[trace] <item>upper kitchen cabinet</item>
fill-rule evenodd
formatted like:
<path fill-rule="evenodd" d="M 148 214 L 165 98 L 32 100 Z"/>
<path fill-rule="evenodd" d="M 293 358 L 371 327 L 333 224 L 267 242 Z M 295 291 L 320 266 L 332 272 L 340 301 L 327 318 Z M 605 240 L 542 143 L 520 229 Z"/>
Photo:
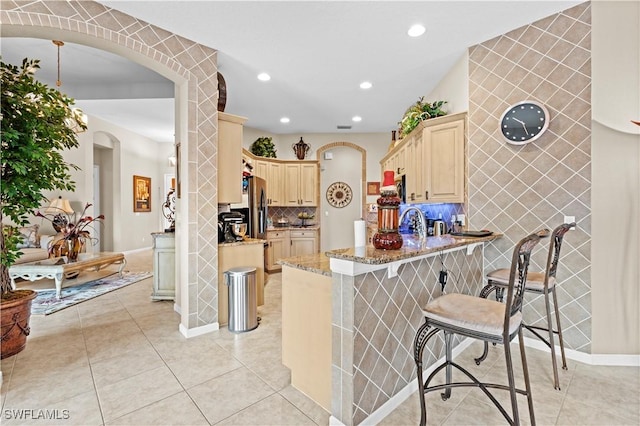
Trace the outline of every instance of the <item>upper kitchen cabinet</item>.
<path fill-rule="evenodd" d="M 466 113 L 458 113 L 423 121 L 381 160 L 382 170 L 392 170 L 400 174 L 405 174 L 406 194 L 406 202 L 410 204 L 427 203 L 464 203 L 465 173 Z"/>
<path fill-rule="evenodd" d="M 464 203 L 465 175 L 465 121 L 466 115 L 461 116 L 452 121 L 425 127 L 422 136 L 422 161 L 430 166 L 424 169 L 425 174 L 426 202 L 437 203 Z"/>
<path fill-rule="evenodd" d="M 317 162 L 286 162 L 284 168 L 285 206 L 291 207 L 310 206 L 316 206 L 318 194 L 318 181 L 317 176 L 318 170 L 318 166 Z"/>
<path fill-rule="evenodd" d="M 243 168 L 242 155 L 243 125 L 247 118 L 233 115 L 221 112 L 218 113 L 218 203 L 223 204 L 242 202 L 242 174 Z"/>
<path fill-rule="evenodd" d="M 270 206 L 279 206 L 284 205 L 283 182 L 284 184 L 284 168 L 282 163 L 269 160 L 255 160 L 254 174 L 259 177 L 264 178 L 267 182 L 267 204 Z"/>

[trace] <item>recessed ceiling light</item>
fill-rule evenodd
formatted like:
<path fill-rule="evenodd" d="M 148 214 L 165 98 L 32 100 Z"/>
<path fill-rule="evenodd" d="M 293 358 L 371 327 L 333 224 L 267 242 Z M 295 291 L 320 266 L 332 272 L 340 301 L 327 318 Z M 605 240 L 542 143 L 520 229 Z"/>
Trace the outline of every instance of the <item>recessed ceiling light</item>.
<path fill-rule="evenodd" d="M 360 88 L 363 89 L 370 89 L 372 87 L 372 83 L 368 81 L 363 81 L 365 82 L 360 83 Z"/>
<path fill-rule="evenodd" d="M 362 121 L 362 117 L 358 116 L 354 116 L 353 118 L 352 116 L 352 121 L 354 122 L 358 122 Z"/>
<path fill-rule="evenodd" d="M 417 37 L 425 33 L 426 30 L 425 27 L 419 24 L 414 24 L 416 25 L 411 26 L 409 30 L 408 31 L 408 35 L 412 37 Z"/>
<path fill-rule="evenodd" d="M 258 75 L 257 78 L 262 81 L 269 81 L 271 78 L 269 74 L 265 73 L 262 73 Z"/>
<path fill-rule="evenodd" d="M 290 122 L 290 119 L 287 117 L 282 117 L 280 120 L 280 122 L 285 124 Z"/>

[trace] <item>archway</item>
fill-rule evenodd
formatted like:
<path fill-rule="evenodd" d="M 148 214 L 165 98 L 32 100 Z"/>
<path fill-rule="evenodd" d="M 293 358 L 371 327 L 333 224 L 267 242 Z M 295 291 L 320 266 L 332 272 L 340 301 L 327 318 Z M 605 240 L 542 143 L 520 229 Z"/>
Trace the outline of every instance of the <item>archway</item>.
<path fill-rule="evenodd" d="M 182 298 L 180 331 L 188 337 L 197 335 L 218 329 L 217 294 L 217 222 L 210 219 L 217 217 L 217 70 L 216 51 L 95 2 L 37 2 L 4 4 L 0 14 L 1 36 L 6 37 L 29 37 L 64 40 L 109 51 L 146 66 L 176 83 L 176 141 L 180 141 L 182 146 L 180 169 L 182 177 L 182 198 L 177 205 L 178 215 L 176 219 L 176 252 L 177 278 L 181 294 L 190 296 Z"/>
<path fill-rule="evenodd" d="M 336 248 L 329 245 L 329 241 L 334 241 L 338 246 L 343 247 L 353 246 L 353 238 L 349 237 L 353 232 L 352 220 L 366 217 L 366 193 L 365 189 L 366 183 L 366 149 L 350 142 L 332 142 L 317 149 L 316 155 L 320 165 L 320 192 L 319 221 L 321 225 L 321 251 Z M 330 160 L 324 160 L 324 153 L 331 151 L 343 151 L 344 155 L 349 157 L 346 161 L 352 164 L 351 160 L 357 161 L 351 155 L 350 151 L 355 150 L 360 156 L 360 170 L 347 167 L 352 173 L 344 173 L 345 167 L 339 174 L 333 174 L 332 180 L 337 179 L 341 181 L 352 180 L 352 182 L 347 182 L 354 191 L 354 202 L 358 203 L 358 208 L 347 211 L 343 209 L 338 209 L 329 208 L 324 195 L 330 182 L 325 177 L 325 172 Z M 334 157 L 335 161 L 339 161 L 342 155 Z M 326 220 L 328 215 L 333 215 L 332 220 Z"/>

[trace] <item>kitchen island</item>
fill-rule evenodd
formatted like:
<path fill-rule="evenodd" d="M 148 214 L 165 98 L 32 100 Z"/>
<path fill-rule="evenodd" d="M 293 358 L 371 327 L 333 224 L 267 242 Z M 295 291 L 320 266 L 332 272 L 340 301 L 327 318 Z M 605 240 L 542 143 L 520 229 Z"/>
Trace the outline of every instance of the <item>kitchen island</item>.
<path fill-rule="evenodd" d="M 413 236 L 404 236 L 402 249 L 387 251 L 367 247 L 333 250 L 321 255 L 282 259 L 283 363 L 292 370 L 292 384 L 332 413 L 333 420 L 348 425 L 379 422 L 389 407 L 415 390 L 411 385 L 415 378 L 415 364 L 413 358 L 413 338 L 423 319 L 421 308 L 430 300 L 443 294 L 438 279 L 441 270 L 446 270 L 448 278 L 444 291 L 478 295 L 483 285 L 483 253 L 485 244 L 499 237 L 495 235 L 479 238 L 462 238 L 446 235 L 422 240 Z M 436 338 L 426 347 L 424 364 L 427 368 L 443 355 L 443 339 Z"/>

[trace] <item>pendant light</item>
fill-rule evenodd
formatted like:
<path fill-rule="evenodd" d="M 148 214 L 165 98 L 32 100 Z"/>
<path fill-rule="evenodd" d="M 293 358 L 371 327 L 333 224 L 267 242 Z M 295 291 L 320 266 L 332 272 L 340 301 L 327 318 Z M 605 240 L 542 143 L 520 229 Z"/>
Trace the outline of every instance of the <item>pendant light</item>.
<path fill-rule="evenodd" d="M 77 108 L 72 108 L 70 117 L 65 118 L 65 122 L 69 128 L 76 133 L 81 133 L 85 131 L 87 124 L 88 120 L 87 115 L 83 113 L 81 109 Z M 52 40 L 53 44 L 57 46 L 57 77 L 56 86 L 59 87 L 62 85 L 61 77 L 60 64 L 60 47 L 64 46 L 64 42 L 60 40 Z M 81 123 L 85 128 L 83 128 L 80 124 Z"/>
<path fill-rule="evenodd" d="M 57 46 L 57 77 L 56 86 L 60 87 L 62 83 L 60 79 L 60 46 L 64 46 L 64 42 L 59 40 L 52 40 L 53 44 Z"/>

